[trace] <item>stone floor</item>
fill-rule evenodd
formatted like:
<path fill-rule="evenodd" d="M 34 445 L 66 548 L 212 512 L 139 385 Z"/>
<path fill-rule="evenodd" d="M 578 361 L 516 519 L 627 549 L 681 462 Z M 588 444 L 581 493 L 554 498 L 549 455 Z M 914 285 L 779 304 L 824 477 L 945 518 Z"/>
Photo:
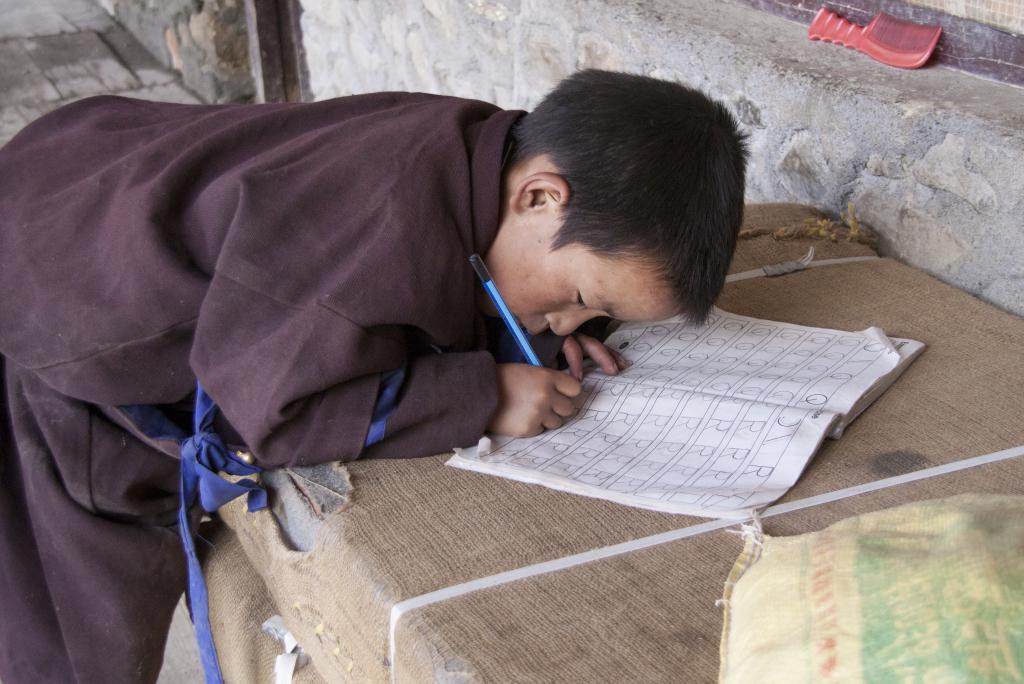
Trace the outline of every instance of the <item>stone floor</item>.
<path fill-rule="evenodd" d="M 190 103 L 199 102 L 198 98 L 183 87 L 172 72 L 166 69 L 92 0 L 0 0 L 0 100 L 0 145 L 9 140 L 27 123 L 59 106 L 84 97 L 101 94 L 115 94 L 146 99 Z"/>
<path fill-rule="evenodd" d="M 4 144 L 33 119 L 74 100 L 93 95 L 112 94 L 155 100 L 194 103 L 201 101 L 181 85 L 174 72 L 167 70 L 99 6 L 90 0 L 0 0 L 0 145 Z M 184 605 L 178 605 L 159 684 L 193 684 L 202 681 L 202 674 L 187 612 Z"/>

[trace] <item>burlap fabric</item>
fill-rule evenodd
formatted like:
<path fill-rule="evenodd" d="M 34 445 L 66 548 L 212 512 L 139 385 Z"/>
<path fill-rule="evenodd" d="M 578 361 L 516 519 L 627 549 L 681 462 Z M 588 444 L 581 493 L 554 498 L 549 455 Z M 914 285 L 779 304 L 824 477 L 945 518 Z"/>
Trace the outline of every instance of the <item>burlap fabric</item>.
<path fill-rule="evenodd" d="M 350 504 L 324 517 L 311 552 L 290 550 L 272 513 L 247 514 L 239 502 L 220 512 L 264 583 L 269 601 L 253 624 L 276 612 L 282 615 L 325 681 L 385 681 L 392 671 L 388 658 L 388 615 L 395 602 L 467 580 L 700 522 L 694 518 L 645 511 L 446 467 L 442 456 L 406 461 L 367 461 L 350 464 L 353 488 Z M 720 615 L 714 603 L 741 545 L 733 533 L 717 532 L 479 592 L 412 611 L 397 625 L 396 681 L 715 681 Z M 884 259 L 810 269 L 777 278 L 757 278 L 728 285 L 719 306 L 743 315 L 851 330 L 877 325 L 890 334 L 923 340 L 930 346 L 891 389 L 850 426 L 841 440 L 826 443 L 786 501 L 1023 444 L 1024 323 L 909 267 Z M 1024 468 L 1018 459 L 770 519 L 765 528 L 778 535 L 816 530 L 841 517 L 908 501 L 970 491 L 1024 494 Z M 233 668 L 260 633 L 229 633 L 225 626 L 242 590 L 232 578 L 237 556 L 211 569 L 212 607 L 220 652 L 229 681 L 267 681 L 269 676 Z M 801 257 L 813 243 L 821 259 L 871 254 L 866 245 L 829 239 L 776 240 L 766 235 L 741 242 L 732 271 Z M 809 216 L 805 208 L 775 206 L 748 211 L 748 226 L 799 223 Z"/>
<path fill-rule="evenodd" d="M 221 666 L 227 680 L 233 682 L 272 682 L 275 658 L 284 651 L 280 642 L 261 631 L 262 623 L 277 613 L 260 573 L 256 571 L 233 530 L 220 525 L 208 536 L 211 552 L 203 565 L 210 595 L 211 624 Z M 293 680 L 294 684 L 320 684 L 324 682 L 315 667 L 309 666 L 299 669 Z"/>

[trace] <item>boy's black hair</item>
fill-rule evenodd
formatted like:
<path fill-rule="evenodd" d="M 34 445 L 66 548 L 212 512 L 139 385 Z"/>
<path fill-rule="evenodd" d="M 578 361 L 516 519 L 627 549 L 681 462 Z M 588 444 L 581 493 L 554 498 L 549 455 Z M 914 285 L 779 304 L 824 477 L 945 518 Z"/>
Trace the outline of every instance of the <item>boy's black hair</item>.
<path fill-rule="evenodd" d="M 746 140 L 728 109 L 697 90 L 675 83 L 637 75 L 586 69 L 566 78 L 512 129 L 512 163 L 547 153 L 571 188 L 564 214 L 564 222 L 554 240 L 552 250 L 575 242 L 602 256 L 645 259 L 655 265 L 675 293 L 682 312 L 695 322 L 704 321 L 721 291 L 743 217 Z"/>

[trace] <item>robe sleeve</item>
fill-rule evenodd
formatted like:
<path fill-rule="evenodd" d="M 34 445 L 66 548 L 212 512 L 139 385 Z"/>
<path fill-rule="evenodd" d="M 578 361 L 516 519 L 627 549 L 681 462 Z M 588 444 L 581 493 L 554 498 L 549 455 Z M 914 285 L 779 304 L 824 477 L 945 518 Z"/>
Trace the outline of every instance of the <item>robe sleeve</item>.
<path fill-rule="evenodd" d="M 363 456 L 370 458 L 398 458 L 430 455 L 448 451 L 452 448 L 476 445 L 497 406 L 497 391 L 495 362 L 487 351 L 419 356 L 411 359 L 399 395 L 399 401 L 387 418 L 382 439 L 364 449 Z"/>
<path fill-rule="evenodd" d="M 259 466 L 266 468 L 352 460 L 361 457 L 420 457 L 476 443 L 498 404 L 494 358 L 486 351 L 408 357 L 405 330 L 400 326 L 362 327 L 317 301 L 302 305 L 281 301 L 219 273 L 214 276 L 200 312 L 190 360 L 193 371 L 250 450 Z M 405 365 L 405 376 L 379 442 L 364 449 L 381 389 L 382 375 Z"/>

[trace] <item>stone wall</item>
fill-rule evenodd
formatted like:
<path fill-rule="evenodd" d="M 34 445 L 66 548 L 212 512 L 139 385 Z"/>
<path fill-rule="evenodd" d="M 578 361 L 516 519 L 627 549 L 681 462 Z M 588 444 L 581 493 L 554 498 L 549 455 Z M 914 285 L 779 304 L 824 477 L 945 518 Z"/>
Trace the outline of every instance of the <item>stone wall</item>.
<path fill-rule="evenodd" d="M 577 68 L 596 67 L 641 73 L 692 84 L 729 103 L 751 136 L 748 201 L 801 201 L 839 213 L 853 205 L 858 217 L 881 232 L 882 250 L 1007 309 L 1024 315 L 1024 245 L 1021 240 L 1024 187 L 1024 90 L 940 68 L 906 71 L 884 67 L 855 52 L 807 40 L 805 27 L 723 0 L 565 0 L 303 0 L 302 28 L 312 91 L 316 99 L 375 90 L 417 90 L 480 98 L 507 107 L 532 108 L 554 83 Z"/>
<path fill-rule="evenodd" d="M 245 12 L 242 0 L 99 0 L 100 4 L 166 66 L 179 72 L 185 85 L 207 102 L 214 103 L 249 101 L 254 96 L 254 86 L 249 67 Z"/>

